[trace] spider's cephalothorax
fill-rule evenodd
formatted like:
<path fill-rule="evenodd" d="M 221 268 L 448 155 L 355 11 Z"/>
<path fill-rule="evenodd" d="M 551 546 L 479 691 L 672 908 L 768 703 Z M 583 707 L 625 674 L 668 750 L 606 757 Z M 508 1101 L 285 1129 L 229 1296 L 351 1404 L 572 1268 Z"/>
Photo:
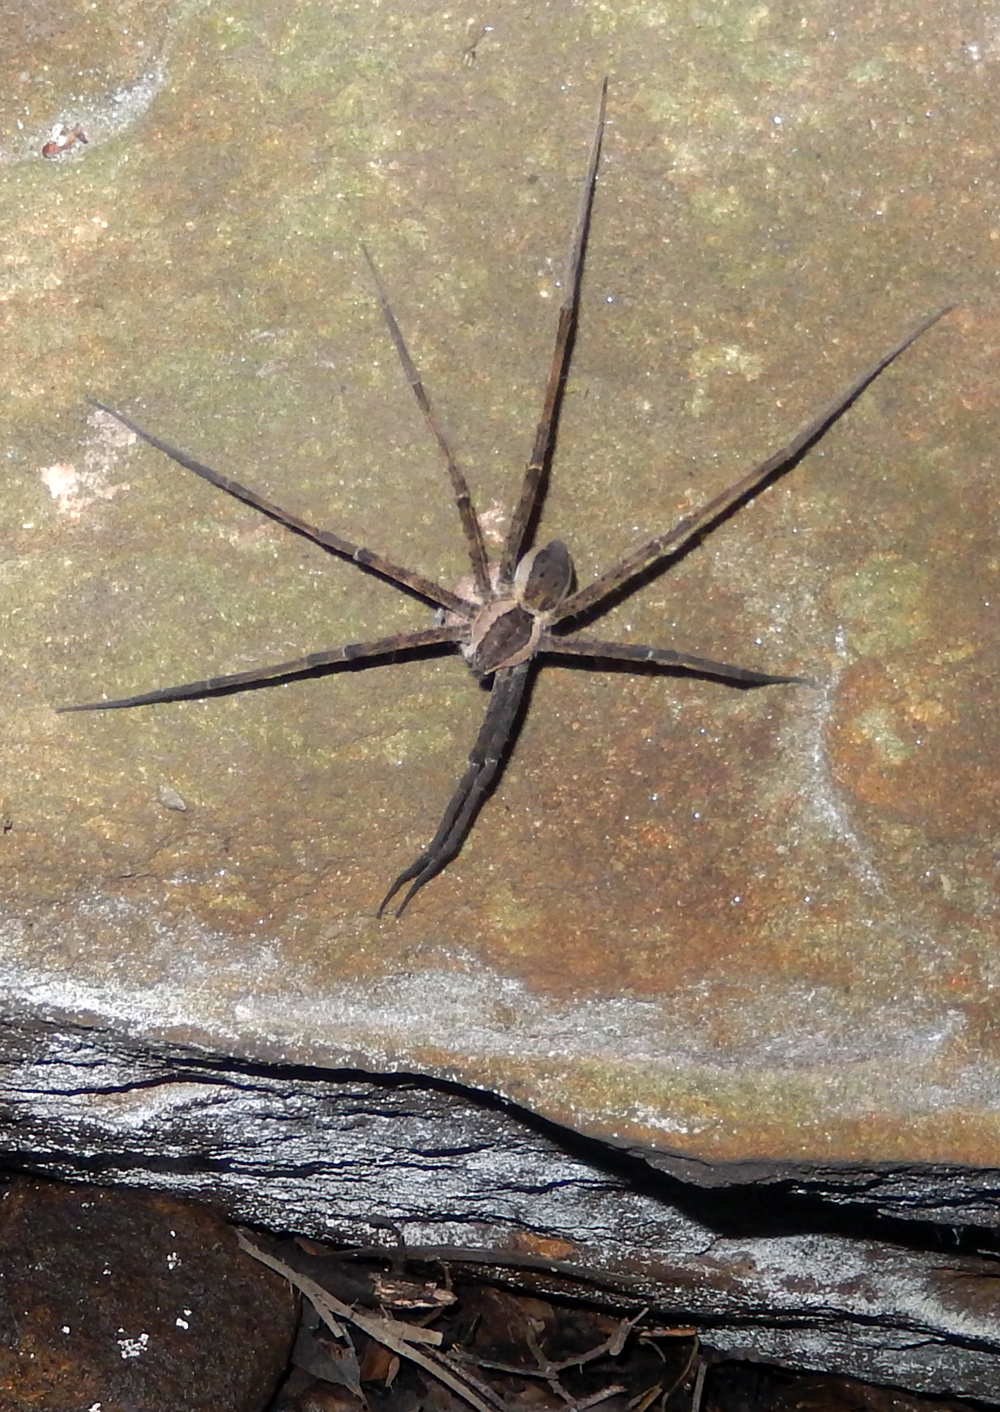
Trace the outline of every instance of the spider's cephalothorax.
<path fill-rule="evenodd" d="M 95 405 L 180 465 L 295 532 L 392 583 L 440 611 L 434 626 L 319 652 L 263 668 L 185 683 L 133 696 L 63 708 L 70 711 L 125 708 L 191 698 L 294 677 L 352 662 L 374 663 L 394 660 L 402 653 L 459 649 L 478 679 L 490 684 L 490 702 L 466 768 L 429 846 L 395 879 L 380 906 L 379 915 L 404 887 L 397 917 L 416 892 L 456 857 L 484 801 L 497 782 L 516 735 L 533 662 L 584 658 L 594 664 L 623 661 L 700 674 L 742 687 L 805 681 L 802 677 L 768 674 L 668 648 L 588 638 L 570 628 L 584 613 L 591 617 L 636 586 L 652 570 L 662 567 L 795 464 L 861 394 L 866 387 L 947 310 L 929 315 L 784 446 L 668 531 L 641 543 L 583 589 L 575 589 L 573 565 L 565 545 L 556 539 L 538 549 L 527 548 L 544 497 L 576 325 L 582 270 L 604 129 L 607 86 L 605 82 L 577 219 L 572 236 L 554 351 L 534 442 L 498 565 L 491 565 L 466 478 L 441 430 L 368 251 L 361 247 L 372 274 L 382 311 L 405 374 L 446 463 L 468 548 L 474 588 L 467 594 L 452 590 L 334 533 L 320 529 L 141 428 L 127 416 L 99 403 Z"/>
<path fill-rule="evenodd" d="M 468 640 L 461 642 L 460 649 L 474 674 L 480 680 L 503 668 L 515 667 L 527 661 L 537 652 L 542 633 L 554 612 L 569 593 L 574 580 L 573 563 L 566 546 L 559 540 L 527 553 L 518 563 L 510 589 L 495 596 L 478 610 L 470 625 Z"/>

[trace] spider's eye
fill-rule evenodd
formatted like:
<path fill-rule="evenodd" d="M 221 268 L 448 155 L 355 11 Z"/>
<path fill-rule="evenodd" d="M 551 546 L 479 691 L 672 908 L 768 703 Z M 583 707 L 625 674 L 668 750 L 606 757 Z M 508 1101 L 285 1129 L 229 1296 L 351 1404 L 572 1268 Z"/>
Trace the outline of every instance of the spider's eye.
<path fill-rule="evenodd" d="M 521 602 L 532 611 L 538 613 L 553 610 L 572 588 L 574 573 L 573 563 L 566 545 L 560 541 L 554 541 L 532 551 L 520 561 L 515 572 L 515 591 Z"/>

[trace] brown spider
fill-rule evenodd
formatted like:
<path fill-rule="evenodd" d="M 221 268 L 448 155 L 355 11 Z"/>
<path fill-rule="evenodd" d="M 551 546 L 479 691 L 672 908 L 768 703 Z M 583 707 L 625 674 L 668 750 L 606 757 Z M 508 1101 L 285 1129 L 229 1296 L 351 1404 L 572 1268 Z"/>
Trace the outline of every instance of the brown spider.
<path fill-rule="evenodd" d="M 108 406 L 94 404 L 183 467 L 292 530 L 433 605 L 438 611 L 438 625 L 308 655 L 267 667 L 177 685 L 129 697 L 62 708 L 67 711 L 117 709 L 197 697 L 302 676 L 338 664 L 378 661 L 435 648 L 458 648 L 479 682 L 491 682 L 488 708 L 465 771 L 428 846 L 394 881 L 377 909 L 379 917 L 399 891 L 409 884 L 395 915 L 399 916 L 417 891 L 456 857 L 483 803 L 497 783 L 519 729 L 526 690 L 535 660 L 581 657 L 593 662 L 628 661 L 709 676 L 741 687 L 808 682 L 804 677 L 766 674 L 670 649 L 600 640 L 565 631 L 567 625 L 635 589 L 655 566 L 664 567 L 775 479 L 792 468 L 888 365 L 948 311 L 943 309 L 926 318 L 783 447 L 677 525 L 627 553 L 587 587 L 574 590 L 574 568 L 566 545 L 557 540 L 527 551 L 544 497 L 576 327 L 582 271 L 605 121 L 607 83 L 605 79 L 578 215 L 571 241 L 554 351 L 535 441 L 498 565 L 491 566 L 467 481 L 436 418 L 368 250 L 361 247 L 373 277 L 383 315 L 406 377 L 445 460 L 466 540 L 476 589 L 467 598 L 331 532 L 321 530 L 175 448 Z"/>

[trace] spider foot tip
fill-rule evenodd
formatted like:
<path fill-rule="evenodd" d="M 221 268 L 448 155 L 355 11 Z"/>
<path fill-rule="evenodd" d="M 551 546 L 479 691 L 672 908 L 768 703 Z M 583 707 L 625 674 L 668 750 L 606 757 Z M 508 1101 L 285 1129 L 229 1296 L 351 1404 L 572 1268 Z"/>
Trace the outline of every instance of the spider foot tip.
<path fill-rule="evenodd" d="M 380 903 L 375 914 L 377 920 L 381 921 L 386 918 L 390 902 L 399 889 L 400 885 L 399 881 L 395 881 Z M 399 917 L 402 907 L 389 913 L 395 917 Z M 405 899 L 402 905 L 405 905 Z"/>

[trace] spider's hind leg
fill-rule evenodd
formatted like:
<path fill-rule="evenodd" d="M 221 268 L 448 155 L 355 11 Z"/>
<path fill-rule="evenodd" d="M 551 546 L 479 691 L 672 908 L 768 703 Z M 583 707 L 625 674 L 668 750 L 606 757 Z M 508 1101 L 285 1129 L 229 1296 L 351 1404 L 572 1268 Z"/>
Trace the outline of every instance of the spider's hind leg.
<path fill-rule="evenodd" d="M 394 881 L 380 904 L 377 915 L 382 916 L 392 900 L 406 884 L 410 885 L 394 914 L 399 917 L 417 891 L 444 869 L 460 850 L 479 811 L 501 774 L 519 725 L 520 710 L 529 680 L 530 661 L 496 671 L 487 712 L 475 744 L 469 756 L 469 764 L 447 807 L 436 834 L 428 846 Z"/>

